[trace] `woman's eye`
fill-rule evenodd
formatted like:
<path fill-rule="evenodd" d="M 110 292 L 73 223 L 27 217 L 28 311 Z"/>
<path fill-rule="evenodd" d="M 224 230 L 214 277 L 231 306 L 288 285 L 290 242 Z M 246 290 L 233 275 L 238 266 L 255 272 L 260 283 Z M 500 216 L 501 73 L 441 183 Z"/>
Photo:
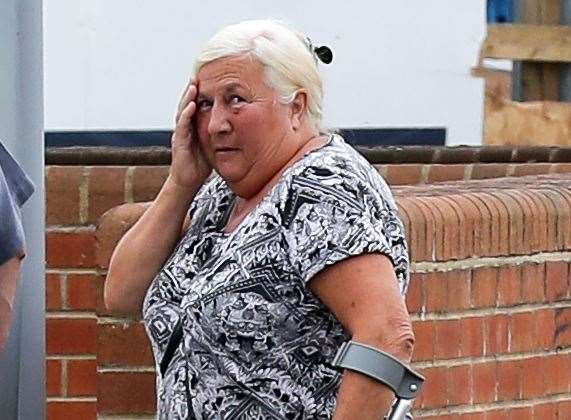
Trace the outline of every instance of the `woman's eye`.
<path fill-rule="evenodd" d="M 200 110 L 204 110 L 210 108 L 212 104 L 211 101 L 205 100 L 200 100 L 197 105 L 197 108 Z"/>
<path fill-rule="evenodd" d="M 244 101 L 244 99 L 238 95 L 232 95 L 230 98 L 230 103 L 234 105 L 234 104 L 238 104 Z"/>

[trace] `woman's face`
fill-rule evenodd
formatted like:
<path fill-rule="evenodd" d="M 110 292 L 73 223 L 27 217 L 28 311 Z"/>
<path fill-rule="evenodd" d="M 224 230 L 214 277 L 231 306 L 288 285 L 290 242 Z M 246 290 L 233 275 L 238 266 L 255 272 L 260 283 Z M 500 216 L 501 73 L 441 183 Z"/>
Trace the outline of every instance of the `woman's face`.
<path fill-rule="evenodd" d="M 275 91 L 265 83 L 264 65 L 246 55 L 216 60 L 202 67 L 196 76 L 198 86 L 196 124 L 199 141 L 210 163 L 231 186 L 241 183 L 252 183 L 252 179 L 270 179 L 291 157 L 291 145 L 287 144 L 288 135 L 291 131 L 291 107 L 279 102 Z"/>

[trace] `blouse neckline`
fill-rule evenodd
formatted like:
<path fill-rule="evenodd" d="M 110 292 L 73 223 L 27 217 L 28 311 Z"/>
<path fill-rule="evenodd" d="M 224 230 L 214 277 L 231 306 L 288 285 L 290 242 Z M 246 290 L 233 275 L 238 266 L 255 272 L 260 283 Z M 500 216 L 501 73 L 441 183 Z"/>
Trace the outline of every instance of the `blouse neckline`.
<path fill-rule="evenodd" d="M 225 231 L 224 228 L 226 226 L 231 213 L 236 204 L 236 195 L 226 186 L 229 195 L 231 195 L 230 202 L 226 209 L 222 213 L 218 224 L 219 228 L 217 233 L 226 238 L 234 237 L 247 223 L 252 216 L 272 197 L 273 197 L 276 191 L 289 176 L 291 172 L 299 166 L 311 155 L 328 147 L 332 144 L 335 137 L 335 133 L 331 133 L 326 143 L 317 148 L 309 150 L 303 154 L 303 156 L 292 164 L 292 165 L 285 169 L 277 183 L 275 184 L 240 222 L 236 227 L 229 232 Z"/>

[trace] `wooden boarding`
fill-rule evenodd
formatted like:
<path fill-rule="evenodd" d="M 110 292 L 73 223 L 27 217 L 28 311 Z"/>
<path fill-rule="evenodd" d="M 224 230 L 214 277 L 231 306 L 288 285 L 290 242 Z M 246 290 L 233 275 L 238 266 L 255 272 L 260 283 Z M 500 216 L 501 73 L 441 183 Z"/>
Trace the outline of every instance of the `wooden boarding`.
<path fill-rule="evenodd" d="M 507 59 L 517 61 L 560 62 L 571 62 L 571 26 L 515 24 L 488 25 L 488 33 L 482 48 L 482 58 Z"/>
<path fill-rule="evenodd" d="M 571 103 L 547 101 L 527 102 L 517 102 L 502 98 L 486 96 L 486 114 L 484 126 L 484 145 L 548 145 L 571 146 Z"/>

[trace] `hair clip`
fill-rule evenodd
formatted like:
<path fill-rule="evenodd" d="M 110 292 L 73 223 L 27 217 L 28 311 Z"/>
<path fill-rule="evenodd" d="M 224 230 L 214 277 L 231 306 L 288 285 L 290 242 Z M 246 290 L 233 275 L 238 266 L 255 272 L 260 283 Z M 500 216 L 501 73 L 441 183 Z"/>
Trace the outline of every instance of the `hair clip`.
<path fill-rule="evenodd" d="M 325 64 L 330 64 L 333 59 L 333 54 L 330 48 L 326 46 L 314 47 L 312 42 L 310 38 L 306 37 L 305 39 L 306 45 L 316 60 L 318 59 Z"/>
<path fill-rule="evenodd" d="M 332 50 L 329 47 L 325 46 L 315 47 L 314 51 L 317 56 L 324 64 L 329 64 L 332 62 L 333 56 Z"/>

